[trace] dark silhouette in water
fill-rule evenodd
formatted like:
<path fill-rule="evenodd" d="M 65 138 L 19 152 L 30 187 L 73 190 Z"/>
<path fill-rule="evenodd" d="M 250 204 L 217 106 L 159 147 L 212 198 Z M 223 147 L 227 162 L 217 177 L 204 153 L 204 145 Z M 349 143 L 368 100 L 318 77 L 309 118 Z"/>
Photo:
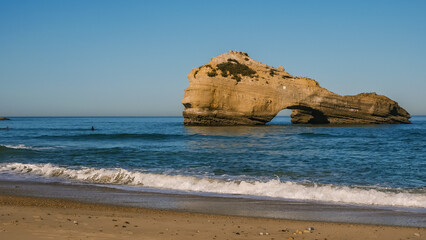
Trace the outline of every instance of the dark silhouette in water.
<path fill-rule="evenodd" d="M 91 131 L 94 131 L 95 130 L 93 125 L 91 128 Z"/>

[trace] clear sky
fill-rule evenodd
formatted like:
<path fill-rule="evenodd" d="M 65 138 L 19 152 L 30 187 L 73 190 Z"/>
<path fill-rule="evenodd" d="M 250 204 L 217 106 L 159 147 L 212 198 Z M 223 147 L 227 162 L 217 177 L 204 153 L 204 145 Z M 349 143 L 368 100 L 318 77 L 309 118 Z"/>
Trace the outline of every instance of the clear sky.
<path fill-rule="evenodd" d="M 46 1 L 0 0 L 0 116 L 179 116 L 184 108 L 180 103 L 185 89 L 189 84 L 186 76 L 193 69 L 208 62 L 213 57 L 230 50 L 245 51 L 254 59 L 275 67 L 283 65 L 290 74 L 314 78 L 325 88 L 342 95 L 352 95 L 362 92 L 376 92 L 387 96 L 396 101 L 413 115 L 426 114 L 426 1 L 227 1 L 141 1 L 76 0 L 68 1 L 56 0 Z"/>

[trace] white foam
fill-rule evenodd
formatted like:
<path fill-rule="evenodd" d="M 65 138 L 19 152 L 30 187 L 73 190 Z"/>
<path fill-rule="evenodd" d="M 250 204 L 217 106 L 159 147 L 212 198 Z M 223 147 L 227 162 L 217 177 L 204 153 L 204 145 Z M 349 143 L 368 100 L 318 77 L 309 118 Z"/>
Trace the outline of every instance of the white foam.
<path fill-rule="evenodd" d="M 310 200 L 343 203 L 354 204 L 426 208 L 426 193 L 410 193 L 406 191 L 386 191 L 378 189 L 367 189 L 343 186 L 325 185 L 309 185 L 287 181 L 283 182 L 277 179 L 264 182 L 260 181 L 230 181 L 207 178 L 200 178 L 187 176 L 146 173 L 135 171 L 129 171 L 121 168 L 107 169 L 100 169 L 83 167 L 79 169 L 73 169 L 56 166 L 49 164 L 34 164 L 9 163 L 5 164 L 0 164 L 0 172 L 11 172 L 23 174 L 29 174 L 47 177 L 56 177 L 94 183 L 100 183 L 141 186 L 155 188 L 175 190 L 225 194 L 237 194 L 290 199 L 299 200 Z"/>
<path fill-rule="evenodd" d="M 17 144 L 19 145 L 0 145 L 1 146 L 3 146 L 7 148 L 14 149 L 31 149 L 32 147 L 21 144 Z"/>
<path fill-rule="evenodd" d="M 23 144 L 19 144 L 15 145 L 0 145 L 1 146 L 12 149 L 26 149 L 39 150 L 43 150 L 52 149 L 52 147 L 39 147 L 27 146 Z"/>

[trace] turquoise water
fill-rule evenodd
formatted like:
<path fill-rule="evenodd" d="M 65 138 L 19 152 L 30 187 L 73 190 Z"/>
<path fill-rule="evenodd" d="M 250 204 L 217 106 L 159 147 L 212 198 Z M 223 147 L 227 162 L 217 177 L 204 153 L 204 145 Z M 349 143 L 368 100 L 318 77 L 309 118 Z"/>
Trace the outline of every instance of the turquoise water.
<path fill-rule="evenodd" d="M 63 183 L 98 184 L 113 187 L 129 187 L 136 191 L 149 189 L 186 194 L 204 194 L 230 196 L 256 197 L 378 206 L 393 206 L 426 209 L 426 116 L 414 116 L 410 125 L 388 125 L 338 126 L 290 125 L 290 117 L 278 117 L 266 126 L 244 127 L 184 127 L 182 117 L 118 117 L 38 118 L 16 117 L 9 121 L 0 122 L 0 163 L 0 180 L 51 181 Z M 96 129 L 91 131 L 91 125 Z"/>

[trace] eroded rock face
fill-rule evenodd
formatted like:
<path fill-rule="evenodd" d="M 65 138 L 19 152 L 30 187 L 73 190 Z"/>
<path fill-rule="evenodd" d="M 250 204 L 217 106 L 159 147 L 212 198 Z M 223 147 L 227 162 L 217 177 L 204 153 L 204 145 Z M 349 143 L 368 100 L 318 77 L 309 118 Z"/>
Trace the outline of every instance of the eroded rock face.
<path fill-rule="evenodd" d="M 282 66 L 274 68 L 251 59 L 246 53 L 230 51 L 211 59 L 209 63 L 193 70 L 188 76 L 190 84 L 185 93 L 182 102 L 185 108 L 183 113 L 185 125 L 203 125 L 207 126 L 224 125 L 260 125 L 268 122 L 284 109 L 292 109 L 292 123 L 314 123 L 323 124 L 327 123 L 338 124 L 346 123 L 359 124 L 409 123 L 410 114 L 398 105 L 398 103 L 384 96 L 373 93 L 363 93 L 353 96 L 341 96 L 321 87 L 314 79 L 292 76 Z"/>

